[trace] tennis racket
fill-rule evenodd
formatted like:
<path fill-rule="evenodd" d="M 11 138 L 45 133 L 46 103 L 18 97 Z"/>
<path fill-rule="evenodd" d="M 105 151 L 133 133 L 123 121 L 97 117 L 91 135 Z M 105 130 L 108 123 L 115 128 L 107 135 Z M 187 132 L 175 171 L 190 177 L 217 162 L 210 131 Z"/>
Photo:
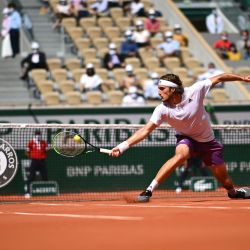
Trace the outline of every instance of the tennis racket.
<path fill-rule="evenodd" d="M 85 154 L 94 152 L 98 152 L 107 154 L 111 153 L 111 150 L 97 147 L 93 145 L 90 143 L 80 135 L 74 132 L 70 131 L 63 131 L 58 133 L 54 136 L 54 137 L 52 141 L 52 146 L 56 153 L 63 156 L 68 157 L 73 157 L 77 156 L 81 154 Z"/>

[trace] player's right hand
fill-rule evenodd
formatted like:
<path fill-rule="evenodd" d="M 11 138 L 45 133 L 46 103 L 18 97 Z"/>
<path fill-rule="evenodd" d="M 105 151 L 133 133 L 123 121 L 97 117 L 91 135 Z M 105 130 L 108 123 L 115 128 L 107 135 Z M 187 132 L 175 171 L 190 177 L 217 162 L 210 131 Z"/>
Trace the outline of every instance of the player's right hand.
<path fill-rule="evenodd" d="M 121 153 L 118 147 L 116 147 L 112 149 L 110 155 L 110 156 L 114 157 L 118 157 L 122 154 Z"/>

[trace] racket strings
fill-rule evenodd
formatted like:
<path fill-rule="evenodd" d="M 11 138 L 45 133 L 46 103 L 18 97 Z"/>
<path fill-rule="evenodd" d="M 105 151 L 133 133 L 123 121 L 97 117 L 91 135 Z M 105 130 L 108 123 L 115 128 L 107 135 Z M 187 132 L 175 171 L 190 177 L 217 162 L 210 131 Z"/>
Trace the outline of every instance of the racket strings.
<path fill-rule="evenodd" d="M 71 157 L 81 154 L 86 148 L 86 144 L 82 138 L 80 138 L 77 140 L 74 139 L 75 134 L 59 133 L 54 140 L 54 147 L 56 151 L 60 154 L 67 156 L 73 156 Z"/>

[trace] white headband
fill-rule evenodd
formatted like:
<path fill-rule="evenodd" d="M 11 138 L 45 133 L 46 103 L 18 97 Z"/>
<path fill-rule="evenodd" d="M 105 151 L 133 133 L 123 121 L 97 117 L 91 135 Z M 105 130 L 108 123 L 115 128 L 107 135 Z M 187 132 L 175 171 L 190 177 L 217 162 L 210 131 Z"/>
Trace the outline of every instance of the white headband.
<path fill-rule="evenodd" d="M 158 85 L 160 85 L 168 87 L 178 88 L 180 86 L 170 81 L 165 80 L 161 79 L 160 78 Z"/>

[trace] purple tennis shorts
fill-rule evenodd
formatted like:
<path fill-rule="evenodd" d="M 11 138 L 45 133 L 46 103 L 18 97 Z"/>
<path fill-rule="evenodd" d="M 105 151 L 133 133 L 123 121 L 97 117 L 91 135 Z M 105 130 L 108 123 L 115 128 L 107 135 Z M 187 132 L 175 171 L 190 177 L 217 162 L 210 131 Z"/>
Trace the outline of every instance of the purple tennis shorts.
<path fill-rule="evenodd" d="M 190 149 L 191 156 L 196 156 L 200 157 L 207 166 L 214 166 L 219 165 L 224 163 L 223 154 L 223 145 L 218 142 L 214 139 L 212 141 L 206 142 L 199 142 L 192 139 L 186 136 L 180 135 L 176 135 L 177 139 L 177 141 L 176 146 L 182 144 L 186 144 Z"/>

